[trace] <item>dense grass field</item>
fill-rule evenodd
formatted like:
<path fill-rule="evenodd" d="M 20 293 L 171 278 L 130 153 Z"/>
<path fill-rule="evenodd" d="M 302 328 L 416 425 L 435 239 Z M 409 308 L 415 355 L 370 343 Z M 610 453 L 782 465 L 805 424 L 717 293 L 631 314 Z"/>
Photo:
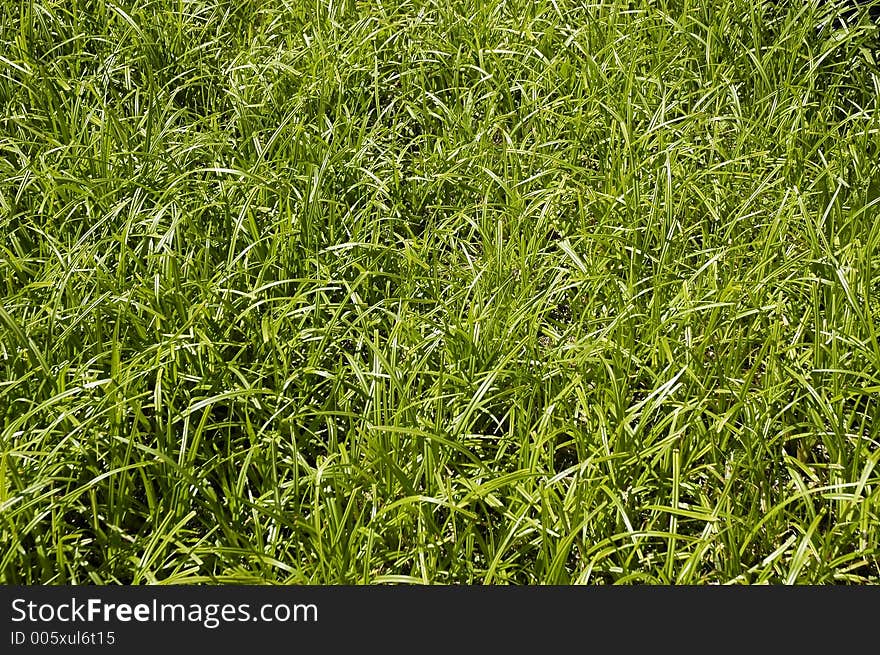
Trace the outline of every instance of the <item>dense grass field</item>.
<path fill-rule="evenodd" d="M 1 0 L 0 28 L 0 583 L 879 583 L 880 569 L 880 77 L 877 26 L 864 14 L 845 14 L 834 2 L 487 0 L 145 0 Z"/>

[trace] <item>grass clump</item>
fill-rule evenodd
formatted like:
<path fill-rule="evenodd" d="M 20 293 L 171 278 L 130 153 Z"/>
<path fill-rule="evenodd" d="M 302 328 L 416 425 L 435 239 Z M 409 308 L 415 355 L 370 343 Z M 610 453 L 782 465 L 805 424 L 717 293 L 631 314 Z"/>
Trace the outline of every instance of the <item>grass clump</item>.
<path fill-rule="evenodd" d="M 760 583 L 875 583 L 880 581 L 880 342 L 880 221 L 880 88 L 876 24 L 833 3 L 742 0 L 622 2 L 427 0 L 298 3 L 285 0 L 149 0 L 139 3 L 33 1 L 0 3 L 0 540 L 0 580 L 6 583 Z"/>

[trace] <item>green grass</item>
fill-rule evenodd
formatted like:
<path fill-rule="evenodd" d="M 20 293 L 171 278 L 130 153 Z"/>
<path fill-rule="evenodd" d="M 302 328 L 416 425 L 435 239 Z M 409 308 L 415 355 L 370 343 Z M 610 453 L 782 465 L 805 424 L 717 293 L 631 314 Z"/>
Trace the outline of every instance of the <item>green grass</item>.
<path fill-rule="evenodd" d="M 103 0 L 1 0 L 0 25 L 0 583 L 879 583 L 880 573 L 880 81 L 877 28 L 864 16 L 838 21 L 840 6 L 822 2 L 550 0 L 337 0 L 153 0 L 119 5 Z"/>

